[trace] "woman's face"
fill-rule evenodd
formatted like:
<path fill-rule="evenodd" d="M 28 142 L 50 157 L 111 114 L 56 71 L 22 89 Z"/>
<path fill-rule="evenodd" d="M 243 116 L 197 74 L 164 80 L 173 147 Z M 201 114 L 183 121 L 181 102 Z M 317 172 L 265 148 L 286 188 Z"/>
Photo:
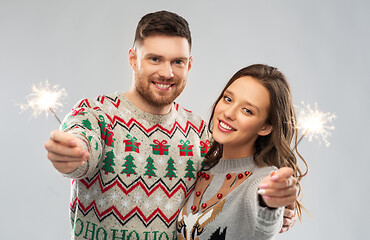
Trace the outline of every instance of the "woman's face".
<path fill-rule="evenodd" d="M 255 78 L 248 76 L 243 76 L 232 83 L 225 91 L 223 96 L 217 104 L 215 108 L 213 120 L 213 138 L 219 143 L 223 145 L 223 158 L 234 158 L 247 157 L 255 152 L 254 144 L 259 135 L 267 135 L 271 132 L 272 128 L 270 125 L 266 124 L 270 105 L 270 98 L 268 90 Z"/>

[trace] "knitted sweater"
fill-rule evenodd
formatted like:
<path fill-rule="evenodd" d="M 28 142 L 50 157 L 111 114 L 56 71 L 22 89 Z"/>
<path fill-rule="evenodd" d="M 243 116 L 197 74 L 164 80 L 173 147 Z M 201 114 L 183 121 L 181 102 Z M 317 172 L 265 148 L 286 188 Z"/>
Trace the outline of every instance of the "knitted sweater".
<path fill-rule="evenodd" d="M 200 168 L 202 157 L 209 147 L 208 134 L 205 122 L 199 117 L 174 103 L 170 112 L 166 115 L 155 115 L 149 114 L 137 108 L 127 100 L 120 91 L 109 96 L 100 96 L 95 100 L 84 99 L 77 104 L 69 115 L 65 117 L 61 128 L 84 141 L 90 154 L 88 162 L 71 173 L 63 175 L 73 179 L 70 207 L 70 213 L 72 224 L 72 239 L 102 239 L 106 240 L 121 239 L 141 239 L 145 240 L 164 239 L 176 239 L 176 219 L 184 202 L 194 188 L 197 172 Z"/>
<path fill-rule="evenodd" d="M 194 191 L 190 196 L 180 213 L 177 224 L 178 235 L 178 239 L 194 239 L 198 236 L 199 240 L 224 239 L 234 240 L 237 239 L 260 240 L 272 238 L 274 234 L 278 233 L 281 228 L 283 220 L 283 208 L 272 209 L 260 206 L 257 192 L 259 182 L 272 171 L 277 168 L 271 167 L 267 167 L 259 168 L 254 164 L 253 157 L 247 157 L 249 158 L 220 160 L 218 164 L 206 172 L 200 172 L 199 177 Z"/>

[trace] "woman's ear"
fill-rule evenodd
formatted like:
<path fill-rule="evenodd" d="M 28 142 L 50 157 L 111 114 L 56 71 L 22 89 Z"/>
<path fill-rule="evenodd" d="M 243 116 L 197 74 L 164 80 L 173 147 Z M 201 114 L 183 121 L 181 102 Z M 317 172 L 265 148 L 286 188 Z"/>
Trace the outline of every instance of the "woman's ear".
<path fill-rule="evenodd" d="M 268 124 L 265 124 L 258 133 L 258 135 L 262 136 L 266 136 L 270 134 L 271 133 L 273 129 L 272 125 Z"/>

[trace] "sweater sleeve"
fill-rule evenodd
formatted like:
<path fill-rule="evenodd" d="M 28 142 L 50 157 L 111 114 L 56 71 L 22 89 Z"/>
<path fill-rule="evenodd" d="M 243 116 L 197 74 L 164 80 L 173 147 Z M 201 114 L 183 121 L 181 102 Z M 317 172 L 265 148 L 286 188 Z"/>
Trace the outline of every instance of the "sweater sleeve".
<path fill-rule="evenodd" d="M 73 172 L 61 175 L 66 177 L 76 179 L 80 179 L 88 176 L 91 172 L 95 170 L 103 151 L 104 143 L 101 136 L 104 130 L 108 130 L 108 125 L 104 123 L 104 117 L 98 113 L 102 111 L 91 101 L 87 99 L 83 99 L 75 105 L 71 112 L 65 117 L 60 127 L 62 131 L 67 132 L 80 139 L 85 143 L 84 149 L 89 152 L 90 156 L 87 162 L 83 165 L 79 167 Z"/>
<path fill-rule="evenodd" d="M 283 207 L 277 208 L 271 209 L 273 208 L 264 207 L 260 206 L 258 198 L 258 186 L 261 180 L 265 177 L 263 176 L 252 182 L 250 186 L 249 192 L 251 197 L 246 199 L 252 202 L 252 204 L 255 220 L 255 239 L 270 239 L 279 232 L 282 226 L 283 222 L 283 213 L 284 209 Z"/>

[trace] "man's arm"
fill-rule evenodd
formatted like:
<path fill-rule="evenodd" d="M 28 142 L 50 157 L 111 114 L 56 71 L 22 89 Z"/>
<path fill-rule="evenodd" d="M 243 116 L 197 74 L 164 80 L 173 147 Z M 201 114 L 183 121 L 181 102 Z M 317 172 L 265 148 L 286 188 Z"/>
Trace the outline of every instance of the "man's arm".
<path fill-rule="evenodd" d="M 281 228 L 280 233 L 282 233 L 288 231 L 295 223 L 297 219 L 297 215 L 295 209 L 295 204 L 291 204 L 287 206 L 286 206 L 284 210 L 284 216 L 282 230 Z"/>

